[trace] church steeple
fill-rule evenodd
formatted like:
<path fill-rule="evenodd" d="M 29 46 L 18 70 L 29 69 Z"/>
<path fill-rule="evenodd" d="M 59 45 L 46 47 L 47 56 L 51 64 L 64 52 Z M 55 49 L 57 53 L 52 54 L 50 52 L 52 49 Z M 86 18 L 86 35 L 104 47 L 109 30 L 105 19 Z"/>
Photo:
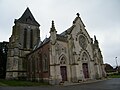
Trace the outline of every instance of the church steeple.
<path fill-rule="evenodd" d="M 28 7 L 20 18 L 15 20 L 15 25 L 13 27 L 13 32 L 9 40 L 8 51 L 10 52 L 14 52 L 12 53 L 14 54 L 8 53 L 8 58 L 7 56 L 8 60 L 7 61 L 8 65 L 7 63 L 6 78 L 9 79 L 11 78 L 18 79 L 19 77 L 23 77 L 24 74 L 26 77 L 26 72 L 24 72 L 27 68 L 23 66 L 26 65 L 25 59 L 24 57 L 33 50 L 35 45 L 36 45 L 40 38 L 40 31 L 39 26 L 40 26 L 38 22 L 36 21 L 31 12 Z M 19 54 L 20 51 L 23 54 Z M 17 62 L 18 63 L 13 63 L 13 62 Z M 11 68 L 8 67 L 11 66 Z"/>
<path fill-rule="evenodd" d="M 54 24 L 54 21 L 52 21 L 52 28 L 51 26 L 50 32 L 52 32 L 56 31 Z"/>
<path fill-rule="evenodd" d="M 57 37 L 56 36 L 57 32 L 54 25 L 54 21 L 52 21 L 52 26 L 50 30 L 50 35 L 51 43 L 54 45 L 56 43 L 56 39 Z"/>
<path fill-rule="evenodd" d="M 27 24 L 31 24 L 36 26 L 40 26 L 38 22 L 36 21 L 29 8 L 27 6 L 27 8 L 21 17 L 17 20 L 15 20 L 15 22 L 26 23 Z"/>

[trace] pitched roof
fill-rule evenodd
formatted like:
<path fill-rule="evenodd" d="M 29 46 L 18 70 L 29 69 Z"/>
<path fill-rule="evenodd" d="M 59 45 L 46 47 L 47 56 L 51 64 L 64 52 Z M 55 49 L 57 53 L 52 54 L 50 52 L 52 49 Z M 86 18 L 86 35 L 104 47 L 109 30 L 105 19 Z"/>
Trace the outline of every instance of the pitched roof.
<path fill-rule="evenodd" d="M 16 22 L 25 23 L 37 26 L 40 26 L 40 24 L 36 21 L 29 8 L 27 6 L 27 8 L 21 17 L 17 20 L 16 21 Z"/>
<path fill-rule="evenodd" d="M 59 34 L 56 34 L 57 38 L 57 40 L 67 42 L 67 36 Z"/>
<path fill-rule="evenodd" d="M 70 34 L 73 29 L 74 29 L 75 25 L 72 25 L 72 26 L 60 34 L 61 35 L 66 36 L 64 35 Z"/>
<path fill-rule="evenodd" d="M 35 50 L 41 47 L 50 41 L 50 37 L 48 38 L 46 38 L 42 41 L 40 41 L 35 45 L 33 50 Z"/>

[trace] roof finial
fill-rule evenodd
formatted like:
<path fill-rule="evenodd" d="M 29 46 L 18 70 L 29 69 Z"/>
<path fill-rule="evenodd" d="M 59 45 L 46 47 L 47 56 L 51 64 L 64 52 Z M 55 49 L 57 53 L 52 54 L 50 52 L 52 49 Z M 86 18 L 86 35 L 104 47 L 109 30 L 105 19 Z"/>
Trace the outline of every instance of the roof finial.
<path fill-rule="evenodd" d="M 79 13 L 76 14 L 78 18 L 80 15 Z"/>
<path fill-rule="evenodd" d="M 97 41 L 95 34 L 94 36 L 94 40 L 97 44 L 98 43 L 98 39 Z"/>
<path fill-rule="evenodd" d="M 52 19 L 52 25 L 51 29 L 52 33 L 54 31 L 56 31 L 54 24 L 54 21 Z"/>
<path fill-rule="evenodd" d="M 44 38 L 47 38 L 47 34 L 46 37 Z"/>
<path fill-rule="evenodd" d="M 52 28 L 55 28 L 53 19 L 52 22 Z"/>
<path fill-rule="evenodd" d="M 94 34 L 94 39 L 96 42 L 96 36 Z"/>

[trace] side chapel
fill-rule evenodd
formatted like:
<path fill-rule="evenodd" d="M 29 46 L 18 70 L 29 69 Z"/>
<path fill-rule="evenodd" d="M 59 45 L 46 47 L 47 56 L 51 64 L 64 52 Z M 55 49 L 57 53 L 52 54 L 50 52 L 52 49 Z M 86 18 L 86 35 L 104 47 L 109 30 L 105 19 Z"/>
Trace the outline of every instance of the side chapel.
<path fill-rule="evenodd" d="M 59 34 L 58 35 L 53 20 L 49 33 L 50 31 L 50 38 L 45 38 L 42 42 L 40 39 L 40 35 L 39 24 L 35 19 L 32 14 L 28 7 L 26 10 L 20 18 L 15 20 L 13 28 L 12 36 L 10 38 L 8 51 L 7 70 L 6 75 L 6 79 L 19 79 L 24 78 L 28 80 L 35 81 L 41 81 L 48 82 L 51 84 L 58 84 L 65 81 L 70 82 L 79 82 L 81 81 L 98 79 L 102 78 L 106 76 L 106 73 L 104 68 L 103 59 L 100 48 L 99 47 L 99 43 L 95 35 L 93 40 L 90 36 L 85 28 L 85 26 L 80 17 L 79 13 L 77 13 L 77 17 L 74 20 L 71 27 Z"/>

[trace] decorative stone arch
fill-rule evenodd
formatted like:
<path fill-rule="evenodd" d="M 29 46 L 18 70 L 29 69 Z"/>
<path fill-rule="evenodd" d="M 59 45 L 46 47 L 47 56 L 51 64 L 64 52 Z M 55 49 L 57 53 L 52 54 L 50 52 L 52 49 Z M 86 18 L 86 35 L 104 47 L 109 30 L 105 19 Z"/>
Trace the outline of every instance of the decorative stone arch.
<path fill-rule="evenodd" d="M 84 50 L 80 51 L 81 55 L 80 53 L 80 58 L 81 62 L 82 60 L 83 55 L 86 55 L 88 57 L 88 61 L 92 60 L 90 55 L 87 50 Z"/>
<path fill-rule="evenodd" d="M 81 60 L 83 73 L 84 78 L 86 79 L 90 77 L 89 74 L 90 76 L 90 57 L 89 53 L 84 50 L 81 54 Z"/>
<path fill-rule="evenodd" d="M 62 81 L 67 81 L 67 68 L 66 63 L 67 65 L 67 59 L 65 55 L 63 53 L 62 56 L 61 54 L 59 58 L 60 66 L 60 71 L 62 79 Z"/>
<path fill-rule="evenodd" d="M 88 62 L 89 60 L 89 56 L 84 52 L 83 51 L 81 60 L 84 62 Z"/>
<path fill-rule="evenodd" d="M 59 58 L 59 62 L 61 66 L 62 65 L 66 66 L 67 62 L 67 59 L 65 55 L 63 54 L 61 54 Z"/>

